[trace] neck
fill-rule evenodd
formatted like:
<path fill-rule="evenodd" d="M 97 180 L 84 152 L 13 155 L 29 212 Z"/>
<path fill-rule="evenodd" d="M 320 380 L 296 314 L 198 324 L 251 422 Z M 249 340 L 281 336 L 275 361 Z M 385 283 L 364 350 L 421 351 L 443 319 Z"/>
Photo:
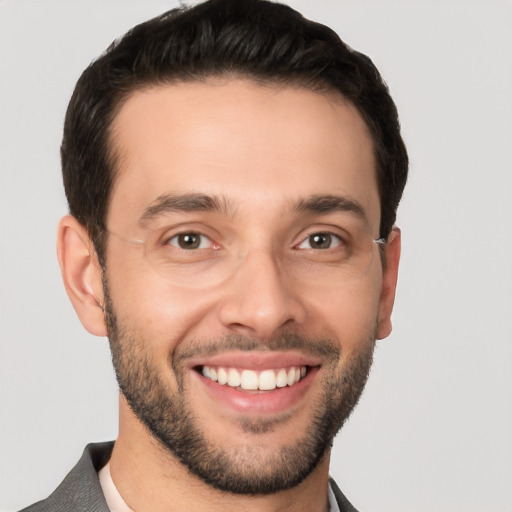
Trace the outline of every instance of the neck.
<path fill-rule="evenodd" d="M 318 465 L 304 481 L 294 488 L 267 495 L 252 496 L 231 494 L 211 487 L 194 475 L 154 439 L 121 398 L 119 436 L 115 444 L 110 463 L 110 469 L 113 481 L 122 497 L 129 507 L 136 512 L 147 510 L 154 512 L 183 512 L 193 510 L 197 512 L 225 512 L 225 510 L 242 510 L 246 512 L 323 512 L 327 509 L 329 454 L 327 452 Z"/>

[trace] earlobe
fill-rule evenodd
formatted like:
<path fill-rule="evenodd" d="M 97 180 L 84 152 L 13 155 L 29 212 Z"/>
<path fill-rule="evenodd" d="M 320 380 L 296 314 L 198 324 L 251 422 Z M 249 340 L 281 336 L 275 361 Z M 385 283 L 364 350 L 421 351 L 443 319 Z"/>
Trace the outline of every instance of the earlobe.
<path fill-rule="evenodd" d="M 102 272 L 94 246 L 85 228 L 72 215 L 67 215 L 60 221 L 58 229 L 57 248 L 58 258 L 65 287 L 74 308 L 83 326 L 91 333 L 98 336 L 106 336 L 107 332 L 103 312 L 103 297 Z"/>
<path fill-rule="evenodd" d="M 382 339 L 388 337 L 392 329 L 391 319 L 391 315 L 393 308 L 398 275 L 398 270 L 400 258 L 401 246 L 401 234 L 399 228 L 394 227 L 389 236 L 385 248 L 385 254 L 386 258 L 383 273 L 382 287 L 379 305 L 379 310 L 377 330 L 377 339 Z"/>

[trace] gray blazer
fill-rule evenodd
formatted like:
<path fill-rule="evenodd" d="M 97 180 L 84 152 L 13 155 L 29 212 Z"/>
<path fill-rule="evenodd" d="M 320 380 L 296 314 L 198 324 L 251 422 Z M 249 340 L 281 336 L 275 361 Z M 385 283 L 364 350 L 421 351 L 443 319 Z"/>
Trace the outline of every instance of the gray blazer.
<path fill-rule="evenodd" d="M 112 442 L 87 445 L 81 458 L 74 468 L 68 474 L 56 490 L 46 499 L 36 503 L 19 512 L 109 512 L 99 481 L 97 473 L 109 460 L 114 444 Z M 341 512 L 357 512 L 331 478 L 330 483 L 337 500 Z"/>

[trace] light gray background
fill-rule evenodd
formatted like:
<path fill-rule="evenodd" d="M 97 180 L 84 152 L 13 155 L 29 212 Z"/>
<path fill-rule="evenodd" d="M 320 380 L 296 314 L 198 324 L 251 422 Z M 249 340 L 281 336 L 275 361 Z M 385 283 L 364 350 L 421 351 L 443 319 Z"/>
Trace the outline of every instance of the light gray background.
<path fill-rule="evenodd" d="M 378 345 L 373 372 L 361 403 L 337 440 L 333 453 L 332 473 L 353 503 L 363 511 L 486 511 L 512 511 L 512 357 L 511 350 L 512 172 L 512 4 L 500 0 L 374 1 L 289 1 L 310 17 L 333 26 L 348 43 L 371 56 L 387 80 L 398 105 L 411 159 L 411 176 L 399 214 L 404 248 L 392 336 Z M 55 225 L 66 210 L 60 178 L 59 152 L 63 115 L 75 82 L 83 68 L 117 36 L 136 23 L 175 5 L 176 1 L 137 1 L 3 0 L 0 7 L 0 511 L 10 511 L 48 495 L 72 466 L 87 442 L 116 438 L 117 396 L 106 340 L 93 338 L 82 329 L 64 293 L 55 256 Z"/>

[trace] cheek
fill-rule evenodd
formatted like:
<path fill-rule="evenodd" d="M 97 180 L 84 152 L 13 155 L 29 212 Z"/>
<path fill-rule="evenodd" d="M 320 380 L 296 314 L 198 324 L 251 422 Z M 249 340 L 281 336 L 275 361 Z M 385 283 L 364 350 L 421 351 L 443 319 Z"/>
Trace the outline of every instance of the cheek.
<path fill-rule="evenodd" d="M 176 286 L 166 281 L 149 269 L 144 269 L 139 265 L 137 269 L 125 267 L 115 267 L 115 271 L 107 272 L 110 294 L 119 325 L 126 329 L 133 336 L 144 341 L 147 346 L 151 346 L 150 350 L 165 356 L 185 337 L 199 336 L 199 329 L 205 318 L 209 318 L 209 313 L 215 303 L 214 294 Z"/>
<path fill-rule="evenodd" d="M 315 330 L 323 335 L 331 337 L 339 342 L 345 355 L 349 355 L 356 350 L 370 339 L 374 338 L 378 315 L 381 284 L 380 272 L 364 279 L 347 283 L 343 288 L 325 290 L 313 301 L 309 301 L 309 318 L 315 323 Z"/>

